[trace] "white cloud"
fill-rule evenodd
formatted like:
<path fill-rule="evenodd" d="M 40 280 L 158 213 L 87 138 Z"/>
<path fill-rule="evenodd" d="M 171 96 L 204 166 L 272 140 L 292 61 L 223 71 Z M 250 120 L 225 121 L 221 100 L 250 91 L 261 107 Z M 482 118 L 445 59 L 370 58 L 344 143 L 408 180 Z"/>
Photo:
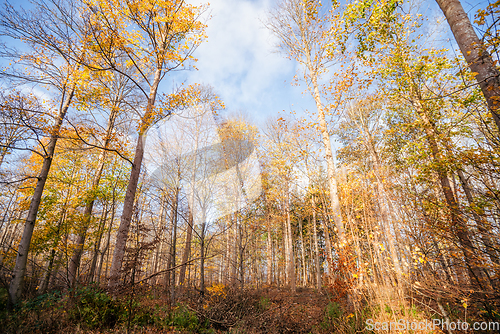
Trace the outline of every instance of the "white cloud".
<path fill-rule="evenodd" d="M 284 109 L 288 110 L 293 100 L 302 99 L 300 88 L 290 86 L 290 82 L 295 72 L 295 63 L 272 51 L 274 38 L 264 26 L 263 22 L 270 4 L 267 0 L 250 1 L 240 0 L 215 0 L 210 2 L 210 13 L 212 17 L 208 22 L 208 39 L 195 51 L 195 57 L 199 59 L 196 66 L 199 70 L 186 73 L 189 83 L 203 83 L 212 85 L 224 101 L 229 110 L 241 110 L 255 116 L 257 120 L 262 120 Z"/>

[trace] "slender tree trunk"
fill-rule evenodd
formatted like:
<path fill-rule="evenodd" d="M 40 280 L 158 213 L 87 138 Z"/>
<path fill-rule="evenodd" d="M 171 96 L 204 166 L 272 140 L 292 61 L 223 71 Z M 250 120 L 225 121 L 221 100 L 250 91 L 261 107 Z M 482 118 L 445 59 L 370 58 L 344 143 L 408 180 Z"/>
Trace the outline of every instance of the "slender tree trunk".
<path fill-rule="evenodd" d="M 291 225 L 290 210 L 290 204 L 289 191 L 288 180 L 287 183 L 287 187 L 286 192 L 287 190 L 286 203 L 285 207 L 286 209 L 286 224 L 285 226 L 287 237 L 286 241 L 287 245 L 287 260 L 286 267 L 288 283 L 290 287 L 292 292 L 295 293 L 296 291 L 295 263 L 293 248 L 293 237 Z"/>
<path fill-rule="evenodd" d="M 245 270 L 244 265 L 244 256 L 243 235 L 243 229 L 241 221 L 239 223 L 237 217 L 238 238 L 238 263 L 240 287 L 243 288 L 244 286 L 244 274 Z"/>
<path fill-rule="evenodd" d="M 267 230 L 266 251 L 267 259 L 266 263 L 267 267 L 267 277 L 266 281 L 269 286 L 272 282 L 272 266 L 273 262 L 272 237 L 271 224 L 268 210 L 267 203 L 266 204 L 266 218 Z"/>
<path fill-rule="evenodd" d="M 308 68 L 313 90 L 313 95 L 316 105 L 318 113 L 319 128 L 322 136 L 323 144 L 325 151 L 325 159 L 327 163 L 327 171 L 332 213 L 334 220 L 338 237 L 338 245 L 342 247 L 345 242 L 345 232 L 342 220 L 339 201 L 336 176 L 336 170 L 331 147 L 330 136 L 326 121 L 324 107 L 321 98 L 319 86 L 317 80 L 317 74 L 313 67 L 310 52 L 310 50 L 306 50 L 306 64 Z"/>
<path fill-rule="evenodd" d="M 323 219 L 321 220 L 325 242 L 327 262 L 327 265 L 330 266 L 330 261 L 333 261 L 332 242 L 331 244 L 330 233 L 329 228 L 327 223 L 329 220 L 328 214 L 329 213 L 325 212 L 325 209 L 323 205 L 323 212 L 322 210 Z M 330 272 L 328 269 L 328 273 Z"/>
<path fill-rule="evenodd" d="M 12 275 L 12 279 L 9 288 L 9 300 L 12 305 L 17 303 L 21 295 L 23 282 L 26 269 L 29 249 L 38 211 L 41 201 L 44 188 L 50 169 L 53 159 L 55 150 L 61 127 L 68 110 L 75 91 L 75 85 L 73 82 L 70 88 L 62 98 L 60 110 L 55 124 L 52 130 L 50 140 L 46 149 L 41 170 L 37 179 L 37 183 L 35 189 L 30 205 L 22 237 L 20 242 L 16 259 L 16 263 Z"/>
<path fill-rule="evenodd" d="M 321 279 L 320 261 L 319 254 L 319 250 L 317 233 L 316 210 L 316 206 L 314 197 L 311 197 L 312 210 L 313 218 L 312 222 L 313 228 L 314 243 L 315 255 L 316 277 L 316 281 L 317 289 L 320 289 L 322 284 Z"/>
<path fill-rule="evenodd" d="M 237 230 L 238 226 L 236 214 L 232 213 L 232 231 L 233 239 L 232 243 L 231 262 L 230 278 L 233 285 L 236 285 L 237 278 L 238 260 L 238 242 L 239 244 Z"/>
<path fill-rule="evenodd" d="M 107 219 L 108 212 L 109 212 L 108 208 L 104 205 L 103 211 L 98 228 L 98 240 L 95 242 L 92 260 L 89 274 L 87 282 L 93 282 L 96 270 L 97 262 L 101 245 L 101 243 L 105 228 Z"/>
<path fill-rule="evenodd" d="M 15 191 L 13 195 L 9 198 L 9 203 L 8 203 L 2 218 L 2 221 L 0 226 L 0 230 L 3 230 L 4 230 L 4 232 L 2 235 L 2 238 L 0 238 L 1 242 L 0 241 L 0 245 L 3 245 L 3 242 L 5 234 L 8 229 L 6 226 L 5 231 L 3 227 L 4 227 L 5 222 L 7 221 L 7 216 L 10 212 L 10 208 L 12 203 L 15 201 L 14 198 L 17 200 L 17 191 Z M 3 263 L 2 259 L 0 256 L 0 265 Z"/>
<path fill-rule="evenodd" d="M 202 295 L 204 294 L 205 290 L 205 230 L 206 226 L 205 217 L 205 212 L 203 212 L 202 222 L 201 226 L 200 235 L 200 290 Z"/>
<path fill-rule="evenodd" d="M 157 69 L 153 83 L 151 87 L 145 114 L 141 123 L 139 131 L 133 164 L 127 189 L 125 196 L 122 215 L 119 228 L 117 233 L 115 247 L 111 267 L 108 287 L 115 288 L 119 283 L 121 273 L 121 269 L 126 247 L 133 211 L 138 182 L 141 170 L 144 153 L 145 134 L 149 120 L 152 116 L 154 106 L 157 93 L 158 86 L 161 80 L 162 69 Z"/>
<path fill-rule="evenodd" d="M 373 138 L 366 123 L 361 119 L 362 124 L 360 127 L 366 137 L 366 143 L 374 163 L 373 171 L 377 181 L 377 189 L 381 212 L 384 234 L 388 244 L 397 279 L 400 285 L 402 282 L 402 271 L 394 239 L 389 224 L 389 216 L 394 223 L 395 221 L 394 213 L 389 210 L 389 199 L 384 185 L 385 181 L 382 176 L 381 169 L 381 161 L 375 146 Z"/>
<path fill-rule="evenodd" d="M 459 242 L 464 255 L 464 259 L 467 265 L 471 281 L 476 281 L 479 288 L 484 289 L 487 281 L 481 268 L 481 261 L 475 252 L 475 248 L 472 242 L 468 228 L 462 216 L 457 202 L 453 194 L 448 176 L 446 170 L 440 165 L 437 171 L 439 181 L 449 212 L 452 229 Z M 442 165 L 441 153 L 436 140 L 437 131 L 435 126 L 429 118 L 425 110 L 419 101 L 413 101 L 413 105 L 422 120 L 424 124 L 424 130 L 431 150 L 431 154 L 434 161 Z"/>
<path fill-rule="evenodd" d="M 159 235 L 157 235 L 159 245 L 156 248 L 155 261 L 153 270 L 155 274 L 161 266 L 160 258 L 163 258 L 163 251 L 165 244 L 163 239 L 164 225 L 164 216 L 166 196 L 163 188 L 162 190 L 160 202 L 159 221 Z M 154 276 L 152 280 L 152 286 L 156 285 L 158 276 Z"/>
<path fill-rule="evenodd" d="M 56 248 L 60 241 L 60 233 L 63 223 L 66 219 L 67 207 L 69 200 L 72 195 L 71 191 L 72 187 L 70 186 L 64 202 L 62 211 L 57 224 L 55 236 L 52 246 L 51 252 L 49 257 L 45 274 L 40 286 L 39 290 L 39 294 L 44 294 L 48 287 L 53 269 L 53 265 L 56 253 Z M 76 170 L 72 170 L 72 179 Z"/>
<path fill-rule="evenodd" d="M 56 252 L 56 257 L 54 261 L 56 267 L 52 270 L 51 275 L 48 281 L 47 289 L 48 289 L 55 286 L 57 277 L 59 273 L 64 254 L 63 252 L 59 252 L 58 255 Z M 67 276 L 62 275 L 61 276 L 65 278 Z"/>
<path fill-rule="evenodd" d="M 110 241 L 111 237 L 111 232 L 113 225 L 115 216 L 116 202 L 114 198 L 113 199 L 110 221 L 109 227 L 107 233 L 106 244 L 101 253 L 101 256 L 99 262 L 99 266 L 96 275 L 96 283 L 99 284 L 105 255 L 109 252 Z"/>
<path fill-rule="evenodd" d="M 303 226 L 301 217 L 299 217 L 299 234 L 301 247 L 302 273 L 303 278 L 302 283 L 303 281 L 303 286 L 307 286 L 308 285 L 307 272 L 305 257 L 305 248 L 303 234 Z"/>
<path fill-rule="evenodd" d="M 38 292 L 41 295 L 45 294 L 47 290 L 48 286 L 51 276 L 52 273 L 54 260 L 56 255 L 56 251 L 54 247 L 53 247 L 50 252 L 49 258 L 47 262 L 47 265 L 45 269 L 45 273 L 39 287 Z"/>
<path fill-rule="evenodd" d="M 476 222 L 476 225 L 480 233 L 481 238 L 486 249 L 486 253 L 487 253 L 491 261 L 499 267 L 500 263 L 498 252 L 491 239 L 489 234 L 488 227 L 489 224 L 477 213 L 474 201 L 471 190 L 466 179 L 461 170 L 458 170 L 458 175 L 465 193 L 467 199 L 471 207 L 471 211 Z"/>
<path fill-rule="evenodd" d="M 92 181 L 90 196 L 86 204 L 83 216 L 83 221 L 77 236 L 76 246 L 69 264 L 69 274 L 68 278 L 71 287 L 76 283 L 76 275 L 81 259 L 82 254 L 84 249 L 84 245 L 88 228 L 90 226 L 94 204 L 97 197 L 97 192 L 104 168 L 106 160 L 107 152 L 111 139 L 111 137 L 117 115 L 119 110 L 117 105 L 119 101 L 115 101 L 110 113 L 104 143 L 104 148 L 100 153 L 98 159 L 98 165 Z"/>
<path fill-rule="evenodd" d="M 136 192 L 141 169 L 142 161 L 144 153 L 144 139 L 143 134 L 139 134 L 137 142 L 134 160 L 128 185 L 125 197 L 121 221 L 117 234 L 115 246 L 110 272 L 110 276 L 108 286 L 110 288 L 114 288 L 119 284 L 123 259 L 125 254 L 125 250 L 133 212 Z"/>
<path fill-rule="evenodd" d="M 182 257 L 181 263 L 183 264 L 180 268 L 178 284 L 181 285 L 184 283 L 186 275 L 187 263 L 189 259 L 190 254 L 191 250 L 191 243 L 193 231 L 193 218 L 192 209 L 190 206 L 189 210 L 186 236 L 186 240 L 183 252 Z"/>
<path fill-rule="evenodd" d="M 172 229 L 171 247 L 170 251 L 171 261 L 171 267 L 169 268 L 174 268 L 176 265 L 176 254 L 177 232 L 177 224 L 178 204 L 179 190 L 178 186 L 175 191 L 174 198 Z M 175 281 L 176 283 L 175 269 L 170 271 L 171 277 L 170 289 L 171 299 L 172 304 L 175 303 Z M 180 169 L 178 172 L 180 178 Z"/>
<path fill-rule="evenodd" d="M 231 215 L 227 215 L 226 218 L 226 230 L 225 251 L 225 263 L 224 265 L 225 271 L 223 274 L 225 282 L 225 284 L 229 284 L 230 283 L 230 279 L 231 257 L 231 230 L 232 226 L 231 221 Z"/>
<path fill-rule="evenodd" d="M 500 74 L 491 56 L 482 42 L 478 37 L 470 21 L 459 0 L 436 0 L 446 18 L 463 55 L 480 86 L 494 120 L 499 131 L 500 129 Z"/>

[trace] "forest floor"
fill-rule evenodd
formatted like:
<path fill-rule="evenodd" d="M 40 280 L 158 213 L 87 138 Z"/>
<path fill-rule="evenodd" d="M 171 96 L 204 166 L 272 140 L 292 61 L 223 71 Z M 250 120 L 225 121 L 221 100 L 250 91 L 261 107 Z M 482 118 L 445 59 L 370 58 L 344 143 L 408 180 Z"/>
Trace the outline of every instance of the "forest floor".
<path fill-rule="evenodd" d="M 54 292 L 26 300 L 13 311 L 7 311 L 5 307 L 1 307 L 0 318 L 0 332 L 5 333 L 187 333 L 325 333 L 339 332 L 335 328 L 339 318 L 346 318 L 347 313 L 336 303 L 331 302 L 326 291 L 309 288 L 298 288 L 295 293 L 283 288 L 244 289 L 230 288 L 216 284 L 208 289 L 203 297 L 197 290 L 186 290 L 179 295 L 175 305 L 171 305 L 162 291 L 155 291 L 145 287 L 129 291 L 118 297 L 112 297 L 105 291 L 95 287 L 83 287 L 73 291 L 64 293 Z M 1 299 L 3 305 L 6 298 Z"/>

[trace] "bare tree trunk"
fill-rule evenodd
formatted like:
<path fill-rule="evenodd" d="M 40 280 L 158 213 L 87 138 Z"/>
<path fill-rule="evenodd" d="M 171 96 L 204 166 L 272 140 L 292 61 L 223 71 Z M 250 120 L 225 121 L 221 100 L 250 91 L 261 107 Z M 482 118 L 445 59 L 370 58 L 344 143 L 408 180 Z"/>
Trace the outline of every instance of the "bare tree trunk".
<path fill-rule="evenodd" d="M 325 212 L 325 207 L 323 204 L 322 209 L 322 211 L 323 219 L 321 220 L 322 224 L 325 241 L 326 252 L 327 262 L 326 260 L 328 267 L 331 264 L 328 262 L 333 260 L 332 243 L 331 244 L 330 234 L 328 226 L 329 217 L 327 212 Z M 330 273 L 329 269 L 327 273 Z"/>
<path fill-rule="evenodd" d="M 180 286 L 184 283 L 186 275 L 187 263 L 188 260 L 190 255 L 191 249 L 191 243 L 193 231 L 193 219 L 192 208 L 190 207 L 189 209 L 187 233 L 186 234 L 186 240 L 183 252 L 182 257 L 181 263 L 184 264 L 180 267 L 179 278 L 178 282 Z"/>
<path fill-rule="evenodd" d="M 111 214 L 110 222 L 109 227 L 107 233 L 106 245 L 105 246 L 101 253 L 101 256 L 99 262 L 99 266 L 96 275 L 96 283 L 98 283 L 99 285 L 103 264 L 106 253 L 109 253 L 109 249 L 111 236 L 111 231 L 113 226 L 115 215 L 115 207 L 116 203 L 114 198 L 113 200 Z"/>
<path fill-rule="evenodd" d="M 87 282 L 89 282 L 89 283 L 94 281 L 94 277 L 96 270 L 97 263 L 99 252 L 104 231 L 106 225 L 107 217 L 109 211 L 107 207 L 105 205 L 103 208 L 103 212 L 98 229 L 98 240 L 95 242 L 93 255 L 89 274 Z"/>
<path fill-rule="evenodd" d="M 170 251 L 171 263 L 171 268 L 175 268 L 176 264 L 176 254 L 177 232 L 177 226 L 178 204 L 179 190 L 178 186 L 175 191 L 174 198 L 173 209 L 172 230 L 171 247 Z M 171 299 L 172 304 L 176 303 L 175 302 L 175 281 L 176 283 L 175 269 L 169 271 L 171 275 L 170 289 Z M 180 176 L 180 169 L 177 174 Z"/>
<path fill-rule="evenodd" d="M 225 248 L 225 259 L 224 264 L 225 272 L 223 273 L 225 285 L 230 283 L 230 279 L 231 257 L 231 230 L 232 226 L 231 219 L 231 215 L 227 215 L 226 218 L 226 228 L 225 235 L 226 233 Z"/>
<path fill-rule="evenodd" d="M 237 217 L 238 238 L 238 263 L 240 287 L 243 288 L 245 283 L 244 274 L 245 270 L 244 265 L 244 256 L 243 235 L 243 230 L 241 222 L 242 221 L 238 222 L 238 218 Z"/>
<path fill-rule="evenodd" d="M 205 230 L 206 226 L 205 217 L 205 213 L 203 213 L 201 228 L 200 235 L 200 290 L 203 295 L 205 291 Z"/>
<path fill-rule="evenodd" d="M 489 224 L 477 213 L 475 208 L 474 201 L 471 190 L 466 179 L 461 170 L 458 170 L 458 175 L 465 193 L 467 199 L 471 207 L 471 211 L 476 222 L 477 227 L 480 233 L 481 238 L 486 249 L 486 252 L 492 262 L 499 266 L 500 262 L 498 252 L 491 239 L 489 234 L 488 227 Z"/>
<path fill-rule="evenodd" d="M 0 245 L 3 245 L 4 238 L 8 229 L 8 226 L 4 229 L 3 228 L 4 225 L 7 220 L 7 216 L 10 212 L 10 208 L 12 203 L 16 200 L 17 200 L 17 191 L 15 191 L 13 195 L 10 198 L 4 213 L 0 227 L 0 230 L 4 230 L 4 234 L 3 232 L 2 237 L 1 239 L 0 237 Z M 0 265 L 2 264 L 3 260 L 1 256 L 0 257 Z"/>
<path fill-rule="evenodd" d="M 111 288 L 115 288 L 119 283 L 121 273 L 121 269 L 128 237 L 134 205 L 138 182 L 141 170 L 142 162 L 144 154 L 145 133 L 148 127 L 149 120 L 152 116 L 154 106 L 158 88 L 160 82 L 162 77 L 162 68 L 156 70 L 154 79 L 151 87 L 145 114 L 141 121 L 132 169 L 124 201 L 123 210 L 119 228 L 117 233 L 115 246 L 108 285 Z"/>
<path fill-rule="evenodd" d="M 312 222 L 313 228 L 314 243 L 315 253 L 316 278 L 316 281 L 317 289 L 320 289 L 322 284 L 321 279 L 320 261 L 319 254 L 318 237 L 317 237 L 316 206 L 314 197 L 311 197 L 312 210 L 313 218 Z"/>
<path fill-rule="evenodd" d="M 305 248 L 303 234 L 303 226 L 301 217 L 299 217 L 299 233 L 301 248 L 302 271 L 303 281 L 302 279 L 303 285 L 303 286 L 307 286 L 308 284 L 307 273 L 305 257 Z"/>
<path fill-rule="evenodd" d="M 237 228 L 237 218 L 235 218 L 235 214 L 232 214 L 232 230 L 233 240 L 232 244 L 231 261 L 230 259 L 231 264 L 230 275 L 231 282 L 234 286 L 236 284 L 237 276 L 237 272 L 238 266 L 237 268 L 238 254 L 237 252 L 238 248 L 238 235 L 236 230 Z"/>
<path fill-rule="evenodd" d="M 22 237 L 20 242 L 16 259 L 16 263 L 12 275 L 12 280 L 9 287 L 9 303 L 16 304 L 21 296 L 22 288 L 27 262 L 29 249 L 38 211 L 42 197 L 43 192 L 53 159 L 56 146 L 60 130 L 74 94 L 76 85 L 72 83 L 68 91 L 63 94 L 60 108 L 56 123 L 52 130 L 50 140 L 46 149 L 42 166 L 31 202 Z"/>
<path fill-rule="evenodd" d="M 112 132 L 119 109 L 117 105 L 113 105 L 111 109 L 106 132 L 104 144 L 104 148 L 100 153 L 98 159 L 98 165 L 95 174 L 93 178 L 90 192 L 90 196 L 84 210 L 82 225 L 77 236 L 76 246 L 71 259 L 68 272 L 69 272 L 68 279 L 71 287 L 76 283 L 76 275 L 84 248 L 87 231 L 90 225 L 92 216 L 93 207 L 97 196 L 97 192 L 104 168 L 106 160 L 107 152 L 111 139 Z M 119 103 L 115 100 L 115 104 Z"/>
<path fill-rule="evenodd" d="M 285 226 L 287 237 L 286 241 L 287 245 L 286 253 L 287 251 L 287 260 L 286 267 L 288 283 L 290 287 L 292 292 L 296 293 L 295 262 L 293 248 L 293 237 L 291 225 L 290 212 L 290 201 L 288 181 L 287 182 L 287 187 L 286 192 L 287 190 L 286 203 L 285 207 L 286 209 L 286 224 Z"/>
<path fill-rule="evenodd" d="M 319 128 L 322 136 L 323 144 L 325 151 L 325 159 L 327 163 L 327 172 L 332 213 L 334 220 L 338 237 L 338 244 L 342 247 L 345 242 L 345 233 L 344 226 L 341 215 L 336 176 L 336 170 L 331 147 L 330 136 L 327 126 L 324 108 L 321 98 L 319 86 L 317 80 L 317 73 L 312 65 L 311 54 L 310 50 L 306 50 L 306 64 L 308 68 L 314 94 L 313 95 L 316 105 L 318 113 Z"/>
<path fill-rule="evenodd" d="M 62 261 L 64 253 L 63 252 L 59 252 L 59 253 L 55 255 L 56 257 L 54 261 L 55 265 L 55 268 L 52 270 L 51 275 L 49 279 L 47 285 L 48 283 L 47 289 L 48 289 L 55 286 L 57 277 L 58 276 Z M 67 276 L 61 275 L 62 276 L 65 278 Z"/>
<path fill-rule="evenodd" d="M 442 167 L 437 170 L 438 177 L 444 197 L 448 207 L 451 221 L 452 230 L 458 239 L 462 251 L 464 255 L 464 259 L 467 265 L 471 282 L 476 280 L 477 286 L 483 290 L 488 283 L 481 266 L 481 260 L 475 252 L 475 248 L 472 242 L 468 228 L 462 216 L 457 202 L 453 194 L 447 172 Z M 437 131 L 434 125 L 428 116 L 420 101 L 412 101 L 414 107 L 422 120 L 424 124 L 424 130 L 430 147 L 433 160 L 442 163 L 441 153 L 436 140 Z"/>
<path fill-rule="evenodd" d="M 272 282 L 272 263 L 273 265 L 272 243 L 271 224 L 268 210 L 267 203 L 266 204 L 266 214 L 267 232 L 266 249 L 267 261 L 266 266 L 267 264 L 267 277 L 266 281 L 269 286 Z"/>
<path fill-rule="evenodd" d="M 500 90 L 500 74 L 491 56 L 482 42 L 478 37 L 470 21 L 459 0 L 436 0 L 446 18 L 463 55 L 480 86 L 494 120 L 498 129 L 500 130 L 500 106 L 499 102 Z"/>
<path fill-rule="evenodd" d="M 53 268 L 54 258 L 55 260 L 56 251 L 54 247 L 53 247 L 50 252 L 49 258 L 45 269 L 45 273 L 39 287 L 38 292 L 41 295 L 46 293 L 51 276 Z"/>
<path fill-rule="evenodd" d="M 134 160 L 128 185 L 125 197 L 121 221 L 117 234 L 114 252 L 110 271 L 110 275 L 108 285 L 109 288 L 114 288 L 119 284 L 122 264 L 125 253 L 125 249 L 128 237 L 134 205 L 136 192 L 141 169 L 142 161 L 144 153 L 144 139 L 143 134 L 139 134 L 135 154 Z"/>

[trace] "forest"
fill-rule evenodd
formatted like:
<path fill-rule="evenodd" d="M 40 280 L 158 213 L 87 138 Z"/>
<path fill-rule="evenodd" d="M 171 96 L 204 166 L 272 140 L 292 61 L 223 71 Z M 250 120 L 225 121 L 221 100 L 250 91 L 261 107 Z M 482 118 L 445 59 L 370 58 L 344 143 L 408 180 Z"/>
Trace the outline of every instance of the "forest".
<path fill-rule="evenodd" d="M 297 85 L 312 104 L 306 111 L 284 104 L 279 112 L 267 113 L 264 121 L 255 123 L 250 112 L 233 110 L 212 82 L 183 82 L 180 74 L 196 70 L 198 48 L 210 38 L 210 4 L 179 0 L 34 0 L 2 3 L 0 12 L 0 333 L 493 333 L 500 332 L 500 111 L 499 32 L 500 0 L 472 6 L 458 0 L 340 0 L 270 0 L 261 27 L 274 38 L 274 52 L 297 70 L 284 85 Z"/>

